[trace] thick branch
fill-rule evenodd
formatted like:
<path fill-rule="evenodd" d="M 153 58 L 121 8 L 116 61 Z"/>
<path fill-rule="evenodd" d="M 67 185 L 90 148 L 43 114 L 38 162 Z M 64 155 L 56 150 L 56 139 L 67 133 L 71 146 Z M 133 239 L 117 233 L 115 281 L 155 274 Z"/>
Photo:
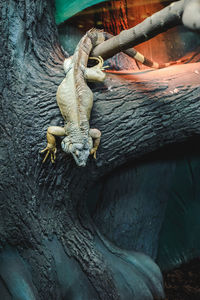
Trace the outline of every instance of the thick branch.
<path fill-rule="evenodd" d="M 200 0 L 187 0 L 186 2 L 184 11 L 182 21 L 183 19 L 183 24 L 192 30 L 200 30 Z"/>
<path fill-rule="evenodd" d="M 105 167 L 109 165 L 113 167 L 130 159 L 134 159 L 148 152 L 155 150 L 164 145 L 183 141 L 191 137 L 200 133 L 200 121 L 198 117 L 200 110 L 199 92 L 200 70 L 200 63 L 195 64 L 181 65 L 161 70 L 127 76 L 107 75 L 111 76 L 112 80 L 107 82 L 107 89 L 101 94 L 97 94 L 97 101 L 94 107 L 94 116 L 95 124 L 102 132 L 102 141 L 97 160 L 97 165 Z M 112 82 L 115 77 L 118 82 Z"/>
<path fill-rule="evenodd" d="M 193 29 L 199 29 L 199 22 L 200 18 L 199 7 L 199 2 L 194 0 L 191 5 L 183 0 L 181 0 L 170 5 L 154 14 L 146 19 L 142 22 L 131 29 L 122 31 L 120 34 L 102 43 L 95 48 L 92 53 L 93 56 L 101 56 L 105 59 L 107 59 L 118 53 L 127 49 L 135 46 L 150 39 L 155 36 L 173 27 L 182 23 L 182 14 L 184 17 L 183 22 L 185 22 L 184 24 L 190 28 L 191 28 L 190 22 L 192 23 Z M 191 12 L 196 8 L 195 19 L 191 18 Z M 183 12 L 185 8 L 185 13 Z"/>

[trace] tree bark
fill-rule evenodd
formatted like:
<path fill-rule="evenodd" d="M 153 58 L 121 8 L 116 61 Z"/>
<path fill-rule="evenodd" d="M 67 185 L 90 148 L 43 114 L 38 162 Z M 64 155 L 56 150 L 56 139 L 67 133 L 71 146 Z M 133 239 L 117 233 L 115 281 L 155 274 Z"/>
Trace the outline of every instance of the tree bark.
<path fill-rule="evenodd" d="M 46 142 L 46 129 L 51 124 L 58 125 L 64 123 L 54 98 L 57 88 L 64 76 L 62 68 L 63 54 L 57 40 L 57 31 L 53 17 L 53 1 L 36 1 L 27 0 L 15 1 L 1 1 L 1 24 L 2 28 L 1 63 L 1 164 L 0 207 L 1 211 L 0 226 L 0 239 L 1 243 L 0 264 L 1 285 L 3 293 L 7 293 L 7 298 L 40 299 L 103 299 L 129 299 L 134 295 L 139 299 L 150 299 L 163 297 L 162 284 L 162 278 L 158 268 L 151 259 L 143 255 L 116 249 L 98 234 L 87 212 L 84 202 L 91 184 L 106 171 L 106 164 L 104 160 L 102 167 L 98 167 L 96 162 L 91 159 L 85 169 L 77 168 L 71 157 L 66 157 L 59 148 L 57 161 L 54 166 L 49 162 L 42 164 L 42 158 L 39 152 L 44 146 Z M 99 162 L 101 163 L 101 152 L 99 152 Z"/>
<path fill-rule="evenodd" d="M 0 265 L 1 285 L 9 300 L 23 295 L 22 299 L 79 299 L 80 295 L 85 299 L 118 299 L 122 300 L 133 299 L 141 300 L 157 298 L 163 298 L 162 281 L 160 271 L 150 258 L 141 254 L 116 248 L 102 237 L 91 221 L 85 206 L 85 200 L 92 184 L 109 171 L 126 162 L 137 158 L 166 144 L 185 140 L 189 137 L 200 133 L 198 116 L 200 108 L 199 93 L 199 63 L 140 75 L 132 79 L 110 75 L 103 86 L 92 85 L 95 97 L 95 102 L 90 125 L 102 130 L 102 140 L 96 162 L 91 157 L 85 169 L 77 168 L 71 157 L 67 157 L 59 147 L 55 166 L 48 162 L 42 164 L 42 158 L 39 152 L 46 144 L 46 130 L 49 125 L 62 125 L 63 121 L 55 100 L 56 89 L 64 77 L 62 66 L 64 55 L 57 41 L 57 31 L 53 16 L 53 1 L 12 0 L 8 2 L 4 0 L 1 3 L 1 65 L 1 136 L 0 147 L 1 151 L 0 190 L 0 240 L 1 244 Z"/>

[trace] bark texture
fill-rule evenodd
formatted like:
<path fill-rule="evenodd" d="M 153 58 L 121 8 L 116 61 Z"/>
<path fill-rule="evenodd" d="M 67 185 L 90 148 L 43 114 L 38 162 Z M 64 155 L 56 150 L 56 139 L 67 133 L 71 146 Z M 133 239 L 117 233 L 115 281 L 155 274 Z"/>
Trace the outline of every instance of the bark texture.
<path fill-rule="evenodd" d="M 97 234 L 84 206 L 84 200 L 87 195 L 87 191 L 94 180 L 105 172 L 105 161 L 100 169 L 93 160 L 89 161 L 88 168 L 78 170 L 71 157 L 66 157 L 59 148 L 57 161 L 54 166 L 50 162 L 42 165 L 42 158 L 39 152 L 46 143 L 46 129 L 50 124 L 58 125 L 63 123 L 55 98 L 57 88 L 64 76 L 62 68 L 62 63 L 64 56 L 57 42 L 57 31 L 53 17 L 53 1 L 14 1 L 1 1 L 2 50 L 1 57 L 1 157 L 1 167 L 0 206 L 1 210 L 0 227 L 0 239 L 1 243 L 0 264 L 1 283 L 3 294 L 7 293 L 7 298 L 17 298 L 23 295 L 23 299 L 93 299 L 128 299 L 136 295 L 138 299 L 153 299 L 153 296 L 162 297 L 162 279 L 158 268 L 147 256 L 115 250 Z"/>
<path fill-rule="evenodd" d="M 53 17 L 53 1 L 12 0 L 8 2 L 4 0 L 1 3 L 1 67 L 1 115 L 0 119 L 1 133 L 0 147 L 1 151 L 0 192 L 0 241 L 1 245 L 0 260 L 0 286 L 7 299 L 17 299 L 20 294 L 22 299 L 79 299 L 80 295 L 85 299 L 126 299 L 148 300 L 163 297 L 161 272 L 150 258 L 141 254 L 116 248 L 102 237 L 95 228 L 85 208 L 85 200 L 91 185 L 110 170 L 127 162 L 169 143 L 179 142 L 200 133 L 198 116 L 200 108 L 199 93 L 199 64 L 190 65 L 177 68 L 149 73 L 132 78 L 122 78 L 109 75 L 104 85 L 91 85 L 95 95 L 95 103 L 91 120 L 91 126 L 95 126 L 102 131 L 102 140 L 97 160 L 90 159 L 87 167 L 83 169 L 77 168 L 71 157 L 67 157 L 59 147 L 55 166 L 48 162 L 42 164 L 42 158 L 39 152 L 46 144 L 46 130 L 49 125 L 62 125 L 63 121 L 55 100 L 56 91 L 65 74 L 62 69 L 63 54 L 57 40 L 57 31 Z"/>

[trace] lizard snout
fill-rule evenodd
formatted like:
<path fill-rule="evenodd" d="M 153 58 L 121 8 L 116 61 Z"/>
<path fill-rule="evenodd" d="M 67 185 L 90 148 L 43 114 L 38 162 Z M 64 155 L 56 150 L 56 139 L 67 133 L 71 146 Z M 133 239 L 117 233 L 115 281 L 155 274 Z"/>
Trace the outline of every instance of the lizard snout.
<path fill-rule="evenodd" d="M 80 162 L 78 166 L 81 167 L 85 167 L 86 165 L 86 163 L 85 162 L 81 162 L 81 164 Z"/>
<path fill-rule="evenodd" d="M 79 167 L 85 167 L 87 162 L 88 157 L 90 152 L 89 149 L 85 149 L 82 144 L 82 146 L 81 149 L 77 149 L 81 147 L 77 147 L 77 143 L 75 148 L 74 146 L 74 150 L 75 151 L 71 152 L 74 159 L 76 163 Z"/>
<path fill-rule="evenodd" d="M 83 148 L 83 144 L 79 143 L 77 143 L 73 145 L 73 150 L 78 149 L 78 150 L 82 150 Z"/>

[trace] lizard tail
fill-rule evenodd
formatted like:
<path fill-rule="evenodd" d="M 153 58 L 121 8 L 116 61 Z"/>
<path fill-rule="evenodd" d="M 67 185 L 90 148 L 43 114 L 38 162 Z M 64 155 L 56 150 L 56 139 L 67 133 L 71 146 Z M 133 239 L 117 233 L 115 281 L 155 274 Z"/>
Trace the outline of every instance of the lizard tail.
<path fill-rule="evenodd" d="M 158 63 L 154 61 L 152 61 L 147 58 L 139 52 L 134 49 L 135 48 L 129 48 L 131 49 L 124 50 L 124 54 L 125 53 L 129 56 L 133 58 L 137 61 L 143 64 L 144 65 L 155 69 L 159 69 L 167 67 L 173 65 L 183 63 L 189 60 L 191 58 L 184 58 L 176 61 L 172 61 L 167 63 Z"/>
<path fill-rule="evenodd" d="M 90 39 L 92 43 L 93 47 L 94 47 L 101 43 L 105 41 L 105 38 L 103 30 L 95 29 L 97 28 L 93 28 L 86 32 L 87 35 Z"/>
<path fill-rule="evenodd" d="M 132 52 L 134 56 L 133 57 L 135 60 L 149 67 L 158 69 L 160 68 L 160 64 L 156 62 L 150 60 L 144 56 L 139 52 L 137 51 L 133 48 L 132 50 L 133 50 Z"/>
<path fill-rule="evenodd" d="M 187 62 L 192 58 L 190 57 L 181 59 L 176 61 L 172 61 L 167 63 L 160 63 L 153 61 L 150 60 L 143 55 L 135 49 L 133 48 L 128 48 L 130 49 L 123 50 L 121 50 L 129 56 L 133 58 L 138 62 L 142 63 L 142 64 L 151 68 L 158 69 L 164 68 L 169 66 L 182 63 Z M 103 32 L 105 41 L 106 40 L 112 38 L 113 36 L 112 34 L 105 32 Z"/>

